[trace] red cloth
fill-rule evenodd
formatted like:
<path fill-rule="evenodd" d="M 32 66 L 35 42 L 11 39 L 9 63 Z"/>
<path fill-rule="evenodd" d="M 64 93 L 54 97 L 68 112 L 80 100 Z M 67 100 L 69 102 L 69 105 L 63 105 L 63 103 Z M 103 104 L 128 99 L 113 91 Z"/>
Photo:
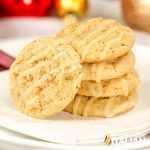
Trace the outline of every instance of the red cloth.
<path fill-rule="evenodd" d="M 15 59 L 16 58 L 14 58 L 11 56 L 7 54 L 1 50 L 0 51 L 0 71 L 4 70 L 9 69 L 11 65 Z"/>
<path fill-rule="evenodd" d="M 5 68 L 4 67 L 0 65 L 0 71 L 3 71 L 7 69 Z"/>

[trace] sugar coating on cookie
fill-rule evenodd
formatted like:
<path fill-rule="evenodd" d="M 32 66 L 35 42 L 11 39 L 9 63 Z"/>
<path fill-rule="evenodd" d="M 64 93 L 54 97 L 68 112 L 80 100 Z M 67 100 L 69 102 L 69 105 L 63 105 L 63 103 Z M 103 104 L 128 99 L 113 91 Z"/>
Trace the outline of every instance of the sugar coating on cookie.
<path fill-rule="evenodd" d="M 80 23 L 75 23 L 68 26 L 61 30 L 57 35 L 58 37 L 62 37 L 66 39 L 71 42 L 71 43 L 76 50 L 80 56 L 83 62 L 91 63 L 98 62 L 105 60 L 112 60 L 124 55 L 129 51 L 130 51 L 133 46 L 134 42 L 134 34 L 132 30 L 129 27 L 122 25 L 116 21 L 111 19 L 94 18 L 84 22 Z"/>
<path fill-rule="evenodd" d="M 82 81 L 79 89 L 77 93 L 77 94 L 86 96 L 101 97 L 109 97 L 122 95 L 126 96 L 138 87 L 140 82 L 138 74 L 135 69 L 133 69 L 125 75 L 121 77 L 114 79 L 108 80 L 104 80 L 100 82 L 90 81 Z"/>
<path fill-rule="evenodd" d="M 77 94 L 75 98 L 64 110 L 72 114 L 79 115 L 86 117 L 113 117 L 121 113 L 127 112 L 127 111 L 131 109 L 136 105 L 137 101 L 137 95 L 135 91 L 131 92 L 128 97 L 124 96 L 120 96 L 103 98 L 90 97 L 78 95 Z"/>
<path fill-rule="evenodd" d="M 89 80 L 99 82 L 102 80 L 109 80 L 114 78 L 118 78 L 128 73 L 135 64 L 135 57 L 132 51 L 130 51 L 125 55 L 114 60 L 110 61 L 104 61 L 97 63 L 83 63 L 83 76 L 82 80 Z"/>
<path fill-rule="evenodd" d="M 47 118 L 56 113 L 62 111 L 69 102 L 74 99 L 74 97 L 77 92 L 81 82 L 82 74 L 82 69 L 80 57 L 77 53 L 67 41 L 59 38 L 52 38 L 48 36 L 44 36 L 34 41 L 27 45 L 17 58 L 11 67 L 10 72 L 10 76 L 11 94 L 17 107 L 23 112 L 28 115 L 35 118 L 40 118 L 42 119 Z"/>

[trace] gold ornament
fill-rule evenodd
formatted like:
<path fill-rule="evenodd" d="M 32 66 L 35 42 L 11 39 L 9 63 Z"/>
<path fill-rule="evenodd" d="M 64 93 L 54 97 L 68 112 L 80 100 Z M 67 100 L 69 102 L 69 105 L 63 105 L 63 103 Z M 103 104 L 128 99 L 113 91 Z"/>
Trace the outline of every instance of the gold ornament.
<path fill-rule="evenodd" d="M 150 0 L 122 0 L 122 8 L 124 17 L 129 26 L 131 26 L 131 27 L 143 30 L 150 32 Z"/>
<path fill-rule="evenodd" d="M 55 9 L 57 13 L 60 17 L 63 17 L 67 15 L 68 14 L 72 14 L 79 18 L 81 18 L 86 15 L 88 5 L 87 0 L 56 0 L 54 1 L 55 5 Z"/>

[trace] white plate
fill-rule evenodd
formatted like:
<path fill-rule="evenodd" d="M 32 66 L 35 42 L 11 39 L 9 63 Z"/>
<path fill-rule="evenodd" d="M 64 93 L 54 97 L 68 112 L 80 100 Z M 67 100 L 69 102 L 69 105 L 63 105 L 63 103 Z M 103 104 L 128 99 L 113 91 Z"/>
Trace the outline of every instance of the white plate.
<path fill-rule="evenodd" d="M 134 49 L 137 59 L 137 67 L 139 71 L 141 76 L 142 84 L 140 90 L 140 99 L 138 104 L 136 108 L 128 113 L 125 114 L 119 117 L 124 123 L 124 125 L 120 122 L 116 122 L 116 126 L 112 128 L 113 127 L 110 127 L 112 121 L 114 122 L 118 117 L 115 118 L 109 119 L 97 119 L 95 120 L 95 124 L 98 123 L 102 125 L 102 126 L 98 128 L 93 124 L 93 119 L 82 120 L 82 122 L 84 121 L 86 122 L 82 124 L 78 126 L 78 124 L 80 124 L 80 119 L 82 118 L 72 121 L 77 123 L 75 123 L 78 127 L 84 129 L 85 124 L 90 123 L 92 123 L 93 128 L 97 128 L 97 131 L 92 134 L 93 135 L 89 134 L 86 135 L 90 137 L 92 136 L 97 138 L 97 142 L 102 137 L 98 135 L 105 127 L 107 132 L 111 133 L 111 135 L 116 134 L 116 132 L 123 134 L 121 131 L 123 128 L 127 128 L 124 130 L 124 134 L 130 134 L 126 136 L 142 135 L 147 133 L 150 132 L 150 116 L 149 118 L 150 112 L 150 102 L 148 98 L 150 97 L 150 91 L 149 93 L 150 85 L 150 69 L 149 71 L 150 63 L 150 51 L 148 48 L 141 46 L 138 45 L 134 47 Z M 25 39 L 27 40 L 23 40 L 19 41 L 19 40 L 8 41 L 0 43 L 0 47 L 5 49 L 9 53 L 13 55 L 15 55 L 19 53 L 20 49 L 26 42 L 30 41 L 30 39 Z M 0 86 L 0 101 L 2 101 L 6 102 L 6 104 L 11 104 L 11 100 L 7 97 L 9 95 L 8 84 L 8 74 L 7 72 L 4 72 L 0 73 L 0 83 L 4 86 Z M 35 137 L 37 136 L 35 135 L 30 134 L 32 133 L 22 131 L 23 125 L 21 128 L 16 126 L 18 124 L 13 124 L 16 118 L 10 120 L 8 121 L 8 117 L 6 113 L 6 120 L 7 122 L 1 122 L 0 124 L 6 128 L 22 133 Z M 58 143 L 62 143 L 61 142 L 69 144 L 71 143 L 73 139 L 69 138 L 68 134 L 70 137 L 72 133 L 68 133 L 66 128 L 66 130 L 62 133 L 66 132 L 65 136 L 67 136 L 68 140 L 66 143 L 66 138 L 63 142 L 61 138 L 60 141 L 56 141 L 57 137 L 55 140 L 50 134 L 49 138 L 49 142 L 50 141 Z M 64 127 L 65 126 L 70 123 L 70 121 L 66 121 L 65 123 L 64 121 Z M 58 144 L 54 144 L 59 150 L 59 148 Z M 13 108 L 9 108 L 12 105 L 8 105 L 8 110 Z M 88 128 L 84 130 L 87 132 L 90 129 Z M 59 115 L 57 119 L 61 119 Z M 135 117 L 139 116 L 139 119 L 135 118 Z M 40 138 L 46 140 L 48 140 L 47 139 L 39 137 Z M 47 143 L 48 144 L 53 148 L 51 144 Z M 132 120 L 137 120 L 135 121 L 129 122 Z M 18 115 L 22 115 L 24 118 L 25 116 L 21 114 Z M 1 120 L 2 119 L 0 115 L 0 122 Z M 11 116 L 13 114 L 9 114 L 11 118 Z M 96 136 L 93 134 L 98 134 Z M 36 142 L 37 146 L 37 140 L 35 140 Z M 121 127 L 118 125 L 121 124 Z M 11 124 L 8 123 L 10 121 Z M 93 147 L 91 148 L 95 148 L 97 147 Z M 70 146 L 65 147 L 69 147 L 70 149 Z M 31 143 L 31 138 L 30 141 Z"/>
<path fill-rule="evenodd" d="M 17 133 L 4 128 L 0 127 L 0 149 L 5 150 L 28 150 L 26 149 L 31 150 L 68 150 L 99 150 L 101 149 L 106 150 L 110 150 L 110 146 L 106 145 L 88 146 L 78 146 L 58 144 L 47 142 L 42 141 Z M 121 149 L 122 150 L 127 150 L 141 148 L 145 148 L 150 146 L 150 138 L 146 136 L 146 140 L 142 142 L 136 142 L 124 144 L 116 145 L 111 146 L 111 150 Z"/>
<path fill-rule="evenodd" d="M 106 149 L 109 147 L 107 145 L 95 146 L 94 147 L 88 146 L 79 146 L 67 145 L 52 143 L 43 141 L 27 136 L 26 136 L 22 134 L 17 133 L 7 129 L 0 127 L 0 149 L 10 150 L 8 149 L 17 150 L 26 150 L 27 148 L 39 150 L 43 150 L 47 149 L 54 150 L 54 149 L 61 150 L 92 150 L 99 150 L 100 147 Z"/>

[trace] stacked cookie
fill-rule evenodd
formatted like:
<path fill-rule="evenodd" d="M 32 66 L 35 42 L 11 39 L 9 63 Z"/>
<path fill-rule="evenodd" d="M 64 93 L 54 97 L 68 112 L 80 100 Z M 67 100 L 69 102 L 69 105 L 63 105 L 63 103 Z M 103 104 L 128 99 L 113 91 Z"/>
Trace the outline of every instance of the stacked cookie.
<path fill-rule="evenodd" d="M 80 23 L 75 23 L 68 26 L 63 29 L 57 36 L 63 38 L 67 39 L 79 54 L 81 58 L 83 65 L 83 76 L 81 84 L 76 96 L 72 102 L 64 110 L 73 114 L 77 114 L 85 116 L 90 116 L 111 117 L 124 112 L 134 107 L 136 103 L 136 89 L 139 84 L 139 78 L 137 73 L 135 69 L 134 70 L 135 58 L 133 53 L 131 50 L 133 46 L 134 42 L 134 35 L 133 31 L 129 28 L 120 24 L 114 20 L 109 19 L 105 20 L 101 18 L 95 18 L 97 19 L 92 19 L 86 22 Z"/>
<path fill-rule="evenodd" d="M 10 69 L 10 82 L 11 94 L 15 104 L 19 110 L 28 115 L 34 118 L 45 119 L 56 113 L 61 112 L 65 107 L 75 96 L 79 88 L 81 82 L 82 74 L 82 70 L 81 61 L 79 56 L 70 45 L 66 40 L 58 38 L 52 38 L 48 36 L 44 36 L 28 44 L 16 59 L 12 65 Z"/>

